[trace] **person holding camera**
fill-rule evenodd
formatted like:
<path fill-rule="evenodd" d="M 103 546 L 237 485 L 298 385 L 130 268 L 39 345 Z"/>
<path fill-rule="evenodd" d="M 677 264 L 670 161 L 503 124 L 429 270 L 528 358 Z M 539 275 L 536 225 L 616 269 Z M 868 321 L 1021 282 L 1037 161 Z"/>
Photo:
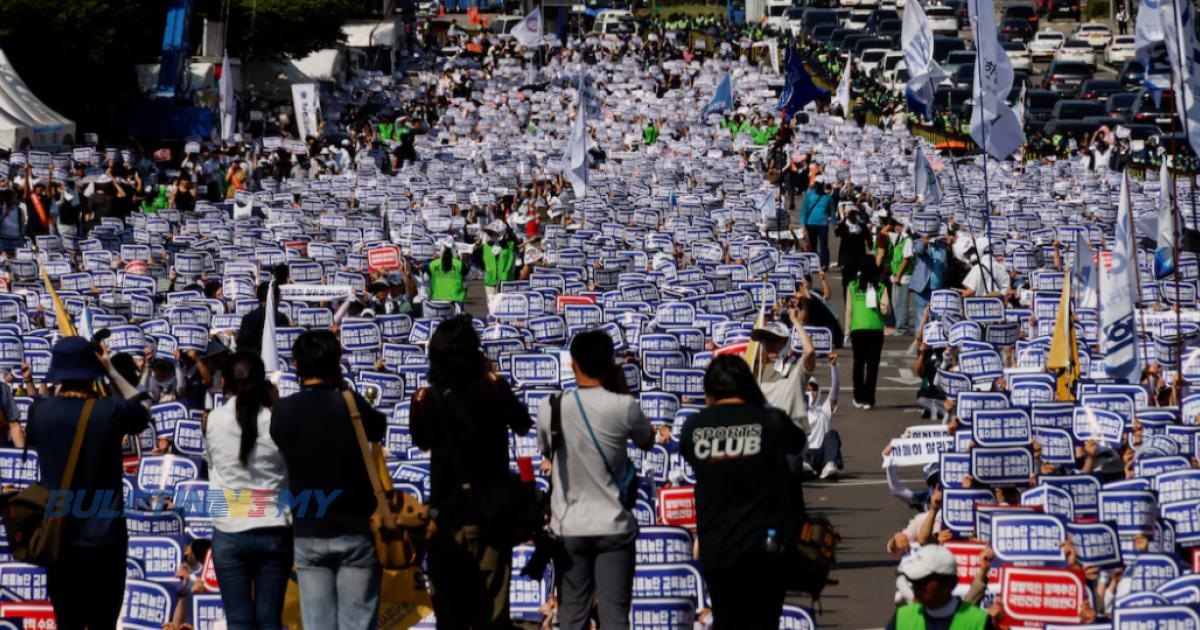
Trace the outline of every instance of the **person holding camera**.
<path fill-rule="evenodd" d="M 636 521 L 630 509 L 636 496 L 636 482 L 625 446 L 630 439 L 642 451 L 652 447 L 655 435 L 636 398 L 629 395 L 623 372 L 614 362 L 614 347 L 611 337 L 599 329 L 577 334 L 569 347 L 577 389 L 558 395 L 557 400 L 545 399 L 540 403 L 537 423 L 539 447 L 551 469 L 551 530 L 561 538 L 559 573 L 559 627 L 563 630 L 586 630 L 590 623 L 593 595 L 598 603 L 600 627 L 606 630 L 628 628 L 635 563 Z M 559 423 L 555 423 L 553 406 L 559 404 Z"/>

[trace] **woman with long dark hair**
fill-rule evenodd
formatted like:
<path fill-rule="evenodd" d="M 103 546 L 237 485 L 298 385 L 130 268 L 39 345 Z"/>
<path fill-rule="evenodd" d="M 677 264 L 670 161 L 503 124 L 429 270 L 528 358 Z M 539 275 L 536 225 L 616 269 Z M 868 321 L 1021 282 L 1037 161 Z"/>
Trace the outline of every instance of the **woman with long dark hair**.
<path fill-rule="evenodd" d="M 435 301 L 448 301 L 463 304 L 466 300 L 466 289 L 465 280 L 468 268 L 462 259 L 454 255 L 453 248 L 447 245 L 443 250 L 439 258 L 432 260 L 428 265 L 430 276 L 430 300 Z"/>
<path fill-rule="evenodd" d="M 637 483 L 631 472 L 626 444 L 630 441 L 645 451 L 653 445 L 653 432 L 636 398 L 629 395 L 623 371 L 615 364 L 613 339 L 603 330 L 590 330 L 576 334 L 569 347 L 577 389 L 563 393 L 559 400 L 561 429 L 556 437 L 552 432 L 552 402 L 546 399 L 539 406 L 538 438 L 545 462 L 552 462 L 551 529 L 560 536 L 570 561 L 557 567 L 560 576 L 558 624 L 562 630 L 585 630 L 589 627 L 593 600 L 598 604 L 600 628 L 628 628 L 635 560 L 635 544 L 638 528 L 628 500 L 636 498 Z"/>
<path fill-rule="evenodd" d="M 790 490 L 786 455 L 800 453 L 806 437 L 784 412 L 766 407 L 764 397 L 745 361 L 737 355 L 723 355 L 715 357 L 705 373 L 704 386 L 707 407 L 684 422 L 679 451 L 695 472 L 695 488 L 700 565 L 711 597 L 715 629 L 775 630 L 778 626 L 785 594 L 785 564 L 779 547 L 795 533 L 795 515 L 804 509 L 791 498 L 797 494 Z"/>
<path fill-rule="evenodd" d="M 208 415 L 205 425 L 205 458 L 209 465 L 210 492 L 219 495 L 231 491 L 244 495 L 253 494 L 256 507 L 260 500 L 275 501 L 286 485 L 286 466 L 282 455 L 270 435 L 271 409 L 275 395 L 275 389 L 266 378 L 264 364 L 258 355 L 243 351 L 232 355 L 222 368 L 222 380 L 227 401 Z M 233 515 L 214 517 L 212 552 L 229 628 L 280 628 L 284 597 L 293 557 L 293 544 L 289 517 L 269 504 L 262 516 L 250 517 Z"/>
<path fill-rule="evenodd" d="M 429 341 L 429 386 L 414 393 L 410 413 L 410 429 L 414 445 L 431 452 L 431 506 L 436 512 L 437 533 L 429 543 L 428 568 L 433 585 L 433 604 L 439 628 L 510 628 L 508 588 L 511 570 L 512 543 L 499 536 L 502 515 L 496 515 L 481 502 L 494 497 L 509 470 L 508 430 L 522 436 L 533 425 L 525 405 L 512 391 L 507 382 L 492 371 L 490 361 L 482 352 L 480 338 L 469 317 L 461 316 L 442 321 Z"/>

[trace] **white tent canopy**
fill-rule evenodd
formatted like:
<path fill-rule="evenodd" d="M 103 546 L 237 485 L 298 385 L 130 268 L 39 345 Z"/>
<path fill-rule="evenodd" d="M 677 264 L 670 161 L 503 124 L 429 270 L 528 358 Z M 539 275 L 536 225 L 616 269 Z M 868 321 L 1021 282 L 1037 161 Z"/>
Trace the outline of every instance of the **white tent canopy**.
<path fill-rule="evenodd" d="M 19 149 L 28 144 L 36 148 L 56 148 L 73 143 L 76 130 L 75 123 L 59 114 L 46 105 L 31 91 L 17 73 L 2 50 L 0 50 L 0 149 Z"/>

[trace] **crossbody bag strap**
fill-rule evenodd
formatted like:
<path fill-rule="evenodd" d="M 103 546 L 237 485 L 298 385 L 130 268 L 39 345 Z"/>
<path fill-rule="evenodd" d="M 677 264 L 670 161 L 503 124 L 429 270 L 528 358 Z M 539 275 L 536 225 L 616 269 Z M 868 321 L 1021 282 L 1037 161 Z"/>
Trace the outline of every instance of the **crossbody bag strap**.
<path fill-rule="evenodd" d="M 86 398 L 77 428 L 74 436 L 62 480 L 61 489 L 70 489 L 84 438 L 91 414 L 95 404 L 95 398 Z"/>
<path fill-rule="evenodd" d="M 578 390 L 579 389 L 575 389 L 574 394 L 580 414 L 594 446 L 603 461 L 605 468 L 615 485 L 618 483 L 614 472 L 608 460 L 601 447 L 590 423 L 581 401 Z"/>
<path fill-rule="evenodd" d="M 383 520 L 383 525 L 387 528 L 393 527 L 393 516 L 380 478 L 379 473 L 370 449 L 362 422 L 362 417 L 353 395 L 349 389 L 343 389 L 341 393 L 348 407 L 357 440 L 372 486 L 378 509 Z"/>

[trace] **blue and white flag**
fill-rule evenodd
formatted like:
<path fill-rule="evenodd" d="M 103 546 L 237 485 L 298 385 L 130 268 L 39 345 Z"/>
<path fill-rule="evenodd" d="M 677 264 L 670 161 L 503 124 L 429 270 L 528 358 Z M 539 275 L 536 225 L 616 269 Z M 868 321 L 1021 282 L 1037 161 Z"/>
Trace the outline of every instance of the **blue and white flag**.
<path fill-rule="evenodd" d="M 89 305 L 85 304 L 76 317 L 76 322 L 75 326 L 77 334 L 90 342 L 94 336 L 95 332 L 93 320 L 93 312 Z"/>
<path fill-rule="evenodd" d="M 1014 115 L 1023 127 L 1024 127 L 1026 115 L 1026 85 L 1022 83 L 1020 93 L 1013 107 Z"/>
<path fill-rule="evenodd" d="M 852 60 L 852 56 L 847 55 L 846 63 L 835 94 L 835 100 L 841 107 L 843 117 L 849 118 L 850 112 L 851 88 Z"/>
<path fill-rule="evenodd" d="M 926 113 L 933 101 L 935 88 L 946 77 L 945 73 L 933 58 L 933 50 L 934 35 L 923 8 L 916 2 L 905 3 L 901 38 L 906 66 L 911 77 L 906 86 L 906 96 L 920 104 Z"/>
<path fill-rule="evenodd" d="M 942 197 L 940 184 L 936 174 L 919 146 L 916 150 L 914 162 L 914 189 L 920 201 L 927 205 L 939 205 Z"/>
<path fill-rule="evenodd" d="M 1176 222 L 1174 198 L 1175 194 L 1173 180 L 1171 179 L 1167 161 L 1164 157 L 1160 170 L 1160 196 L 1158 202 L 1158 222 L 1155 253 L 1154 254 L 1154 271 L 1156 279 L 1160 279 L 1174 273 L 1174 250 Z"/>
<path fill-rule="evenodd" d="M 732 75 L 727 73 L 718 85 L 716 90 L 712 98 L 702 111 L 702 117 L 705 118 L 709 115 L 715 113 L 720 113 L 734 107 L 733 98 L 733 94 Z"/>
<path fill-rule="evenodd" d="M 1128 184 L 1128 172 L 1123 172 L 1115 230 L 1115 240 L 1109 264 L 1103 266 L 1102 283 L 1101 325 L 1102 347 L 1105 353 L 1104 365 L 1106 373 L 1113 378 L 1123 379 L 1130 383 L 1140 383 L 1140 368 L 1137 351 L 1138 343 L 1136 320 L 1137 275 L 1138 271 L 1137 250 Z"/>
<path fill-rule="evenodd" d="M 779 100 L 778 109 L 783 112 L 788 118 L 800 111 L 808 104 L 813 101 L 828 95 L 827 91 L 816 86 L 803 63 L 803 58 L 794 51 L 793 47 L 789 46 L 787 50 L 785 65 L 786 83 Z"/>
<path fill-rule="evenodd" d="M 562 170 L 572 186 L 576 199 L 582 199 L 586 196 L 587 180 L 587 150 L 588 146 L 585 97 L 582 89 L 586 79 L 586 72 L 580 78 L 579 106 L 569 139 L 567 149 L 562 159 Z"/>
<path fill-rule="evenodd" d="M 1200 72 L 1196 63 L 1200 58 L 1200 51 L 1195 33 L 1195 9 L 1190 0 L 1159 0 L 1159 13 L 1162 32 L 1171 66 L 1171 75 L 1176 111 L 1188 136 L 1189 143 L 1196 153 L 1200 154 Z"/>
<path fill-rule="evenodd" d="M 1019 120 L 1006 102 L 1014 77 L 1013 69 L 1007 54 L 998 41 L 993 0 L 970 0 L 968 6 L 977 48 L 974 77 L 972 118 L 970 124 L 970 136 L 993 157 L 1001 161 L 1013 154 L 1026 140 Z"/>

